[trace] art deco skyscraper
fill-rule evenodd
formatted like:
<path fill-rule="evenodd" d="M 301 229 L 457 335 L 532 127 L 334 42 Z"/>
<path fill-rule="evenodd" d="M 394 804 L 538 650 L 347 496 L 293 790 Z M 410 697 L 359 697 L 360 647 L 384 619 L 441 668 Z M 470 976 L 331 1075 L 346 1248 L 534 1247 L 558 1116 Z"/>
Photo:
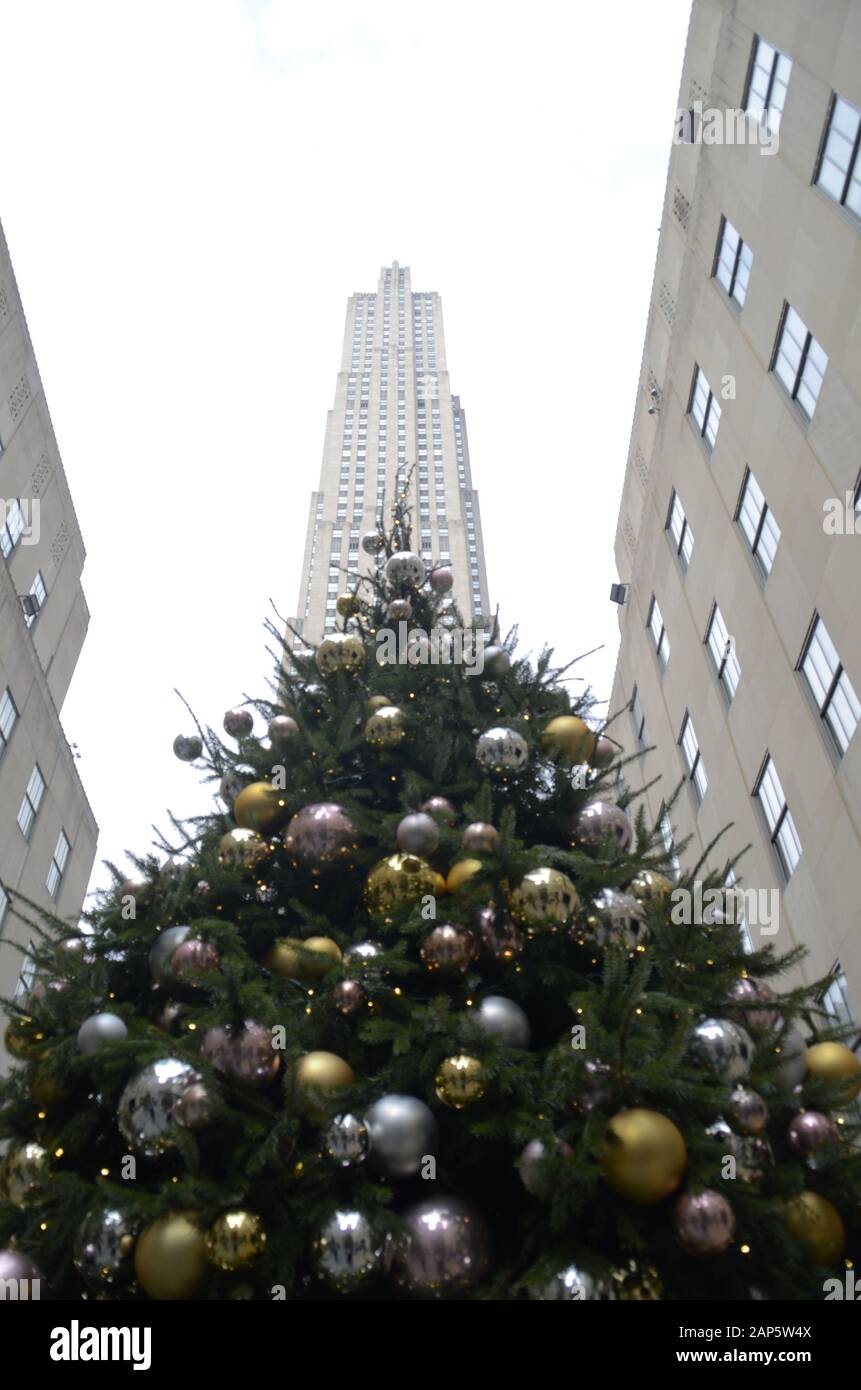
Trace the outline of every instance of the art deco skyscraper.
<path fill-rule="evenodd" d="M 396 488 L 411 478 L 413 545 L 427 561 L 450 561 L 454 575 L 453 596 L 466 622 L 488 616 L 489 608 L 478 498 L 472 486 L 465 414 L 450 386 L 440 296 L 434 292 L 412 292 L 409 268 L 394 264 L 381 270 L 377 292 L 353 294 L 348 303 L 342 353 L 333 408 L 328 414 L 319 487 L 311 498 L 297 617 L 291 621 L 305 643 L 312 645 L 335 626 L 337 597 L 376 563 L 360 549 L 360 535 L 374 528 L 378 516 L 388 520 Z"/>
<path fill-rule="evenodd" d="M 709 867 L 719 869 L 726 852 L 752 846 L 737 868 L 745 889 L 777 895 L 780 923 L 747 922 L 754 944 L 810 948 L 801 973 L 809 982 L 832 973 L 826 999 L 837 1014 L 861 1013 L 861 621 L 861 452 L 861 4 L 832 0 L 813 9 L 801 0 L 694 0 L 678 105 L 703 117 L 672 150 L 638 397 L 616 539 L 617 573 L 630 590 L 620 612 L 621 648 L 611 708 L 625 711 L 614 726 L 630 750 L 655 744 L 631 779 L 655 780 L 645 800 L 667 838 L 694 837 L 685 861 L 692 864 L 724 826 L 733 828 L 709 856 Z M 739 109 L 749 112 L 756 142 L 727 138 Z M 685 784 L 671 816 L 662 815 L 662 803 L 682 778 Z"/>

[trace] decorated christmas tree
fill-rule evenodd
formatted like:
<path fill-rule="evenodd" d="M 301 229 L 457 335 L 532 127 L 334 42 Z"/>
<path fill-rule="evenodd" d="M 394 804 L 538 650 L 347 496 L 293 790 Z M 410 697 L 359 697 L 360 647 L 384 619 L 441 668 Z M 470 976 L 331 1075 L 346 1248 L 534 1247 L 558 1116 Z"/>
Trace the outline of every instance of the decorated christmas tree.
<path fill-rule="evenodd" d="M 746 954 L 726 873 L 695 864 L 674 883 L 666 849 L 624 781 L 625 757 L 588 696 L 575 700 L 548 650 L 533 665 L 495 632 L 465 628 L 451 598 L 452 572 L 411 552 L 408 514 L 401 502 L 391 525 L 362 539 L 376 570 L 337 602 L 341 626 L 308 654 L 283 642 L 270 695 L 227 712 L 225 742 L 209 727 L 178 737 L 174 751 L 217 784 L 224 809 L 174 826 L 160 853 L 136 859 L 134 880 L 119 873 L 81 927 L 51 920 L 16 902 L 33 927 L 29 997 L 8 1009 L 7 1047 L 20 1061 L 0 1090 L 0 1279 L 41 1279 L 42 1297 L 137 1299 L 695 1299 L 816 1298 L 861 1250 L 861 1162 L 853 1142 L 861 1067 L 806 988 L 778 993 L 773 980 L 798 957 L 778 958 L 771 944 Z"/>

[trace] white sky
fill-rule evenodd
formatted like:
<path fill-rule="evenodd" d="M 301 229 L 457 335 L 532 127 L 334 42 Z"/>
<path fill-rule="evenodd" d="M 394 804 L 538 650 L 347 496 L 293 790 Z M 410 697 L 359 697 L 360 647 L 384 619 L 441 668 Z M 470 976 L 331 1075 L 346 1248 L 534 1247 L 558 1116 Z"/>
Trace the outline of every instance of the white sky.
<path fill-rule="evenodd" d="M 690 0 L 510 4 L 292 3 L 288 0 L 56 0 L 6 0 L 0 22 L 1 213 L 88 556 L 83 578 L 92 624 L 62 717 L 102 833 L 94 883 L 105 880 L 98 861 L 150 847 L 150 824 L 211 807 L 210 791 L 170 751 L 175 734 L 190 728 L 173 686 L 214 726 L 243 692 L 262 695 L 269 667 L 262 624 L 271 596 L 285 615 L 295 611 L 309 496 L 318 479 L 326 412 L 332 403 L 348 295 L 375 288 L 382 263 L 410 264 L 414 288 L 442 293 L 451 384 L 467 411 L 474 484 L 479 488 L 491 598 L 533 651 L 549 639 L 561 660 L 605 642 L 585 668 L 597 692 L 609 697 L 617 637 L 613 540 L 632 419 Z"/>

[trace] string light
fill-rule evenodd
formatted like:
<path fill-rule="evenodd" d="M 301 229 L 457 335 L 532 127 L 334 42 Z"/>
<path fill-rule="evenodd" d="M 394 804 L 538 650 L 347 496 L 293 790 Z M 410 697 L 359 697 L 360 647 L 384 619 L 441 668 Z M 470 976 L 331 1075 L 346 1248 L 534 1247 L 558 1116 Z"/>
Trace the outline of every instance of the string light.
<path fill-rule="evenodd" d="M 100 1175 L 103 1177 L 109 1177 L 109 1168 L 102 1168 L 100 1171 Z"/>
<path fill-rule="evenodd" d="M 54 1156 L 57 1158 L 61 1158 L 64 1154 L 64 1150 L 61 1146 L 54 1151 Z"/>
<path fill-rule="evenodd" d="M 740 1252 L 744 1255 L 748 1255 L 751 1251 L 751 1247 L 747 1244 L 740 1245 Z"/>

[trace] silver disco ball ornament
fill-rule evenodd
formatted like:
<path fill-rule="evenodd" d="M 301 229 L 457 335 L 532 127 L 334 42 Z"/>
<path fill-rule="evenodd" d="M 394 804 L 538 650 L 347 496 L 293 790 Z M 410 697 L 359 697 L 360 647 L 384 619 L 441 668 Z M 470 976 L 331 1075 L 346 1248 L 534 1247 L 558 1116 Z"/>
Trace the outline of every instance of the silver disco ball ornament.
<path fill-rule="evenodd" d="M 336 1289 L 343 1292 L 353 1289 L 383 1267 L 384 1240 L 368 1217 L 359 1210 L 338 1210 L 333 1213 L 324 1224 L 314 1243 L 316 1268 L 321 1276 Z"/>
<path fill-rule="evenodd" d="M 641 904 L 633 896 L 612 888 L 604 888 L 594 897 L 592 909 L 587 917 L 585 937 L 602 949 L 614 945 L 631 952 L 643 947 L 648 939 L 649 930 Z M 577 936 L 580 930 L 576 923 L 572 930 L 572 935 Z"/>
<path fill-rule="evenodd" d="M 377 555 L 381 553 L 385 545 L 384 537 L 378 531 L 371 531 L 364 534 L 361 538 L 360 545 L 363 552 L 369 555 Z"/>
<path fill-rule="evenodd" d="M 608 837 L 622 853 L 627 853 L 632 846 L 634 834 L 630 820 L 625 811 L 613 802 L 596 800 L 586 804 L 576 818 L 572 832 L 572 839 L 575 844 L 594 848 Z"/>
<path fill-rule="evenodd" d="M 386 579 L 392 586 L 400 588 L 417 588 L 425 581 L 425 564 L 419 555 L 413 552 L 401 551 L 392 555 L 387 562 L 385 568 Z"/>
<path fill-rule="evenodd" d="M 722 1145 L 722 1157 L 731 1157 L 735 1162 L 735 1177 L 746 1184 L 758 1181 L 763 1175 L 767 1167 L 774 1162 L 771 1147 L 767 1139 L 760 1135 L 741 1135 L 734 1132 L 722 1117 L 706 1128 L 706 1133 Z"/>
<path fill-rule="evenodd" d="M 367 1156 L 369 1143 L 367 1127 L 363 1118 L 349 1113 L 336 1115 L 330 1122 L 324 1134 L 324 1147 L 327 1154 L 339 1167 L 351 1167 L 364 1162 Z"/>
<path fill-rule="evenodd" d="M 480 765 L 488 771 L 499 774 L 516 773 L 525 769 L 529 761 L 529 748 L 526 739 L 518 732 L 509 728 L 500 726 L 491 728 L 480 735 L 476 747 L 476 758 Z"/>
<path fill-rule="evenodd" d="M 109 1206 L 91 1210 L 81 1226 L 73 1257 L 74 1266 L 85 1282 L 92 1286 L 109 1285 L 130 1280 L 134 1273 L 132 1259 L 136 1236 L 136 1225 L 120 1208 Z"/>
<path fill-rule="evenodd" d="M 396 1280 L 410 1291 L 422 1295 L 439 1296 L 469 1289 L 480 1283 L 489 1266 L 489 1237 L 484 1220 L 474 1209 L 457 1199 L 441 1196 L 422 1202 L 404 1212 L 401 1229 L 395 1241 L 393 1267 Z"/>
<path fill-rule="evenodd" d="M 118 1121 L 120 1132 L 134 1151 L 146 1157 L 155 1157 L 176 1144 L 177 1126 L 175 1107 L 187 1089 L 203 1080 L 200 1075 L 189 1063 L 176 1058 L 165 1058 L 150 1064 L 137 1073 L 127 1084 L 121 1095 L 118 1110 Z"/>
<path fill-rule="evenodd" d="M 749 1074 L 754 1058 L 755 1049 L 752 1039 L 745 1029 L 730 1020 L 709 1018 L 696 1025 L 692 1031 L 690 1043 L 690 1050 L 693 1057 L 726 1082 L 739 1081 Z"/>
<path fill-rule="evenodd" d="M 529 1299 L 545 1301 L 617 1301 L 615 1291 L 610 1281 L 596 1276 L 576 1265 L 571 1264 L 543 1283 L 529 1287 Z"/>

